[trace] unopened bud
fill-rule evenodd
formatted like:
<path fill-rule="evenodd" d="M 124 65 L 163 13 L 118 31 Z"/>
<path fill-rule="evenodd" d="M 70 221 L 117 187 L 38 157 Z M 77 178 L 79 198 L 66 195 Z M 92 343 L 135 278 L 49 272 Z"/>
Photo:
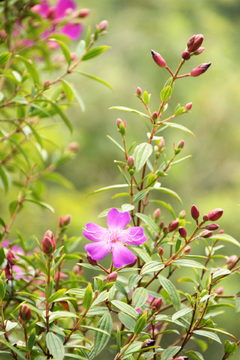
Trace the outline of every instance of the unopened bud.
<path fill-rule="evenodd" d="M 134 164 L 134 160 L 133 156 L 129 156 L 127 162 L 128 165 L 130 169 L 133 168 Z"/>
<path fill-rule="evenodd" d="M 69 215 L 66 215 L 63 219 L 63 225 L 69 225 L 71 221 L 71 215 L 67 214 Z"/>
<path fill-rule="evenodd" d="M 162 257 L 163 255 L 163 248 L 162 247 L 158 247 L 157 251 L 160 256 Z"/>
<path fill-rule="evenodd" d="M 219 234 L 223 234 L 225 232 L 223 231 L 225 230 L 221 229 L 216 233 Z"/>
<path fill-rule="evenodd" d="M 203 215 L 203 220 L 206 221 L 210 220 L 208 219 L 208 215 L 206 214 Z"/>
<path fill-rule="evenodd" d="M 217 221 L 220 217 L 221 219 L 222 213 L 223 215 L 223 210 L 221 208 L 217 208 L 209 212 L 208 217 L 208 219 L 212 221 Z"/>
<path fill-rule="evenodd" d="M 5 30 L 3 29 L 4 30 L 0 30 L 0 44 L 4 43 L 8 36 Z"/>
<path fill-rule="evenodd" d="M 54 251 L 56 247 L 56 246 L 53 233 L 49 230 L 44 234 L 44 235 L 42 243 L 42 249 L 44 254 L 47 255 L 51 255 Z"/>
<path fill-rule="evenodd" d="M 153 311 L 157 310 L 161 310 L 160 309 L 162 305 L 162 298 L 158 298 L 154 300 L 152 304 L 152 309 Z"/>
<path fill-rule="evenodd" d="M 184 210 L 180 211 L 179 216 L 180 219 L 184 219 L 186 216 L 186 212 L 187 211 Z"/>
<path fill-rule="evenodd" d="M 104 20 L 100 22 L 99 27 L 99 31 L 101 32 L 105 30 L 106 30 L 106 29 L 108 26 L 108 21 L 106 20 Z"/>
<path fill-rule="evenodd" d="M 189 60 L 191 56 L 189 52 L 188 51 L 184 51 L 182 54 L 182 59 L 187 60 Z"/>
<path fill-rule="evenodd" d="M 154 216 L 154 220 L 156 220 L 161 216 L 161 212 L 159 208 L 158 208 L 154 211 L 153 218 Z"/>
<path fill-rule="evenodd" d="M 160 229 L 163 229 L 164 227 L 164 221 L 161 221 L 159 225 Z"/>
<path fill-rule="evenodd" d="M 184 143 L 184 140 L 183 140 L 179 141 L 179 142 L 177 146 L 178 149 L 183 149 L 185 141 Z"/>
<path fill-rule="evenodd" d="M 236 255 L 232 255 L 227 259 L 226 263 L 230 268 L 237 262 L 238 258 L 238 256 Z"/>
<path fill-rule="evenodd" d="M 208 63 L 204 63 L 195 68 L 190 72 L 190 76 L 195 77 L 199 76 L 205 72 L 206 72 L 209 67 L 210 67 L 211 63 L 210 62 Z"/>
<path fill-rule="evenodd" d="M 75 60 L 76 60 L 77 56 L 76 52 L 71 52 L 70 55 L 70 57 L 72 61 Z"/>
<path fill-rule="evenodd" d="M 7 260 L 10 265 L 14 265 L 14 260 L 13 259 L 15 258 L 14 255 L 11 250 L 9 250 L 6 257 Z"/>
<path fill-rule="evenodd" d="M 213 230 L 213 231 L 218 229 L 219 227 L 219 225 L 214 223 L 212 223 L 207 225 L 206 224 L 205 229 L 209 230 Z"/>
<path fill-rule="evenodd" d="M 136 94 L 140 97 L 142 94 L 142 89 L 139 87 L 137 87 L 136 92 Z"/>
<path fill-rule="evenodd" d="M 193 55 L 198 55 L 202 53 L 205 49 L 204 47 L 200 47 L 199 49 L 194 52 L 193 51 Z"/>
<path fill-rule="evenodd" d="M 187 111 L 191 110 L 192 106 L 192 102 L 191 102 L 187 104 L 186 103 L 185 110 Z"/>
<path fill-rule="evenodd" d="M 31 318 L 31 310 L 29 306 L 25 304 L 20 308 L 19 317 L 20 322 L 28 322 Z"/>
<path fill-rule="evenodd" d="M 92 258 L 91 256 L 88 252 L 86 256 L 89 263 L 90 264 L 94 266 L 98 265 L 97 264 L 97 261 L 93 259 Z"/>
<path fill-rule="evenodd" d="M 191 215 L 194 220 L 197 221 L 199 217 L 199 213 L 200 214 L 198 209 L 194 204 L 191 208 Z"/>
<path fill-rule="evenodd" d="M 164 225 L 163 230 L 164 235 L 168 234 L 169 231 L 167 226 L 165 226 Z"/>
<path fill-rule="evenodd" d="M 104 280 L 108 282 L 115 282 L 117 278 L 118 274 L 115 270 L 114 272 L 110 273 Z"/>
<path fill-rule="evenodd" d="M 179 224 L 179 220 L 174 220 L 170 222 L 168 228 L 170 233 L 171 232 L 175 230 L 176 230 Z"/>
<path fill-rule="evenodd" d="M 162 138 L 159 143 L 158 146 L 159 150 L 163 150 L 164 146 L 165 146 L 165 142 L 164 138 Z"/>
<path fill-rule="evenodd" d="M 222 295 L 224 291 L 224 288 L 222 287 L 218 287 L 215 291 L 216 294 L 218 295 Z"/>
<path fill-rule="evenodd" d="M 155 342 L 155 340 L 153 339 L 149 339 L 145 340 L 142 344 L 141 349 L 144 349 L 149 347 L 154 346 Z"/>
<path fill-rule="evenodd" d="M 128 267 L 132 267 L 136 265 L 134 264 L 136 264 L 138 259 L 137 258 L 136 256 L 135 259 L 136 260 L 132 261 L 134 262 L 128 265 L 126 266 Z"/>
<path fill-rule="evenodd" d="M 165 60 L 162 57 L 162 56 L 153 50 L 151 50 L 151 52 L 153 59 L 156 63 L 159 66 L 165 68 L 167 67 Z"/>
<path fill-rule="evenodd" d="M 204 40 L 204 36 L 201 34 L 196 34 L 198 35 L 193 35 L 189 40 L 187 43 L 187 47 L 189 52 L 194 52 L 199 49 L 202 44 L 203 40 Z"/>
<path fill-rule="evenodd" d="M 6 279 L 9 280 L 11 280 L 13 278 L 12 274 L 10 270 L 10 266 L 8 262 L 4 269 Z"/>
<path fill-rule="evenodd" d="M 183 255 L 187 255 L 191 250 L 191 247 L 190 246 L 186 246 L 183 251 L 182 253 Z"/>
<path fill-rule="evenodd" d="M 120 133 L 124 136 L 125 135 L 126 123 L 124 122 L 119 118 L 116 120 L 116 123 Z"/>
<path fill-rule="evenodd" d="M 34 5 L 32 8 L 31 6 L 31 10 L 30 8 L 31 12 L 36 13 L 36 14 L 40 13 L 41 7 L 41 5 L 39 4 Z"/>
<path fill-rule="evenodd" d="M 78 17 L 83 18 L 89 15 L 90 11 L 90 9 L 81 9 L 80 11 L 79 9 L 78 16 Z"/>
<path fill-rule="evenodd" d="M 48 80 L 46 80 L 43 85 L 43 88 L 48 88 L 50 84 L 50 81 Z"/>
<path fill-rule="evenodd" d="M 185 240 L 187 236 L 187 232 L 185 228 L 181 226 L 181 228 L 180 226 L 178 230 L 180 235 L 180 236 L 184 238 Z"/>
<path fill-rule="evenodd" d="M 71 152 L 76 153 L 78 151 L 79 145 L 78 143 L 74 141 L 75 142 L 71 142 L 68 146 L 67 149 Z"/>
<path fill-rule="evenodd" d="M 200 237 L 209 238 L 213 233 L 213 231 L 205 229 L 206 230 L 203 230 L 200 234 L 199 233 Z"/>

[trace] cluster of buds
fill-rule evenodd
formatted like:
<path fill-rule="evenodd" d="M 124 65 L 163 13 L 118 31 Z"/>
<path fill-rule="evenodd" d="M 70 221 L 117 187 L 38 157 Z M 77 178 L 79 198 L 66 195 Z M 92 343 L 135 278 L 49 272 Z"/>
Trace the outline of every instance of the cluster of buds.
<path fill-rule="evenodd" d="M 106 20 L 101 21 L 98 25 L 97 23 L 95 26 L 95 30 L 93 35 L 92 33 L 92 38 L 95 40 L 97 40 L 98 36 L 105 33 L 105 29 L 106 30 L 108 26 L 108 21 Z"/>
<path fill-rule="evenodd" d="M 30 321 L 31 319 L 31 310 L 29 306 L 25 304 L 20 308 L 19 316 L 19 320 L 21 323 L 25 323 Z"/>
<path fill-rule="evenodd" d="M 67 214 L 69 215 L 66 215 L 63 219 L 62 215 L 59 220 L 59 228 L 61 228 L 70 224 L 71 220 L 71 215 Z"/>
<path fill-rule="evenodd" d="M 221 218 L 222 214 L 223 214 L 223 210 L 219 208 L 213 209 L 215 210 L 210 211 L 208 215 L 206 214 L 203 215 L 203 222 L 210 221 L 216 221 Z M 203 229 L 199 235 L 200 236 L 206 238 L 210 237 L 213 233 L 214 231 L 219 229 L 219 225 L 214 223 L 211 223 L 206 225 L 202 228 L 201 226 L 201 229 Z M 193 205 L 191 208 L 191 215 L 192 217 L 196 222 L 198 226 L 198 221 L 200 214 L 199 209 L 195 206 L 197 205 Z M 224 230 L 219 230 L 218 233 L 222 233 L 223 231 Z"/>
<path fill-rule="evenodd" d="M 196 34 L 198 35 L 194 35 L 188 40 L 186 49 L 182 54 L 182 58 L 185 60 L 189 60 L 192 55 L 198 55 L 204 51 L 204 48 L 202 47 L 201 46 L 204 39 L 204 36 L 201 34 Z"/>
<path fill-rule="evenodd" d="M 162 298 L 158 298 L 154 299 L 154 300 L 151 305 L 152 310 L 155 312 L 160 310 L 162 305 Z"/>
<path fill-rule="evenodd" d="M 49 230 L 48 230 L 44 235 L 42 243 L 42 250 L 45 255 L 50 255 L 55 251 L 56 245 L 53 233 Z"/>
<path fill-rule="evenodd" d="M 118 131 L 122 134 L 120 135 L 125 136 L 126 130 L 126 121 L 122 121 L 119 117 L 116 121 L 116 124 L 118 128 Z"/>
<path fill-rule="evenodd" d="M 157 144 L 154 148 L 155 152 L 155 157 L 157 160 L 160 156 L 162 152 L 163 153 L 164 152 L 166 148 L 165 147 L 165 141 L 163 137 L 161 140 L 157 140 Z"/>
<path fill-rule="evenodd" d="M 134 158 L 133 156 L 129 156 L 127 160 L 128 169 L 130 176 L 133 176 L 134 172 Z"/>

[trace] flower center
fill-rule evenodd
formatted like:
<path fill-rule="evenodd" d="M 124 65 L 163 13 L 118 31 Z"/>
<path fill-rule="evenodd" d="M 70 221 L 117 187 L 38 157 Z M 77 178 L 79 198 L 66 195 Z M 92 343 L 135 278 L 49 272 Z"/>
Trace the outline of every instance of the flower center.
<path fill-rule="evenodd" d="M 110 241 L 113 242 L 117 242 L 118 240 L 119 230 L 115 229 L 113 230 L 111 230 L 110 233 Z"/>

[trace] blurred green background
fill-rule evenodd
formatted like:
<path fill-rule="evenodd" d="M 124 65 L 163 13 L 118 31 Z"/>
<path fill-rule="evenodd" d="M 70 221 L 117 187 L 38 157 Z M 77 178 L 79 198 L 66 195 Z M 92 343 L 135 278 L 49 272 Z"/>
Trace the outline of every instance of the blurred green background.
<path fill-rule="evenodd" d="M 100 84 L 84 77 L 74 75 L 67 79 L 76 85 L 86 105 L 86 111 L 82 114 L 78 107 L 72 107 L 67 111 L 75 130 L 71 137 L 63 125 L 53 134 L 65 148 L 71 140 L 79 142 L 79 150 L 75 159 L 58 170 L 74 184 L 74 189 L 68 189 L 49 183 L 45 190 L 44 200 L 55 208 L 55 214 L 41 210 L 36 206 L 29 204 L 16 221 L 16 225 L 27 237 L 34 233 L 40 238 L 49 227 L 54 231 L 61 215 L 72 214 L 72 221 L 69 234 L 80 235 L 86 222 L 96 222 L 105 226 L 105 219 L 96 219 L 99 213 L 109 207 L 117 207 L 122 204 L 119 199 L 111 200 L 115 192 L 107 192 L 87 198 L 88 194 L 101 187 L 124 182 L 113 160 L 117 159 L 122 160 L 122 154 L 105 135 L 109 135 L 121 143 L 121 138 L 116 128 L 116 119 L 119 117 L 127 122 L 127 143 L 146 141 L 146 128 L 141 118 L 137 115 L 108 109 L 112 106 L 117 105 L 135 108 L 144 112 L 144 107 L 134 95 L 138 86 L 152 94 L 150 108 L 152 112 L 158 109 L 160 99 L 159 94 L 169 74 L 165 69 L 161 69 L 153 61 L 149 50 L 153 49 L 162 55 L 171 69 L 175 71 L 189 38 L 194 34 L 202 33 L 205 37 L 203 45 L 206 51 L 186 62 L 181 75 L 202 63 L 213 62 L 206 73 L 197 78 L 186 78 L 177 81 L 166 115 L 170 116 L 178 103 L 184 106 L 189 102 L 193 102 L 191 113 L 177 118 L 177 122 L 192 130 L 196 138 L 179 130 L 169 129 L 164 132 L 168 157 L 172 155 L 172 145 L 182 139 L 186 142 L 180 157 L 192 154 L 191 158 L 172 168 L 168 177 L 162 180 L 162 185 L 171 188 L 182 197 L 183 204 L 172 198 L 164 197 L 164 200 L 170 202 L 178 214 L 184 208 L 187 212 L 187 220 L 191 222 L 190 209 L 192 204 L 196 204 L 202 215 L 217 207 L 224 208 L 224 216 L 219 222 L 224 231 L 239 240 L 240 216 L 239 198 L 240 182 L 239 150 L 240 146 L 240 123 L 239 119 L 240 107 L 240 72 L 239 67 L 240 45 L 239 37 L 240 25 L 240 0 L 101 0 L 83 0 L 78 2 L 79 8 L 91 8 L 91 13 L 83 22 L 92 26 L 104 19 L 109 21 L 108 34 L 98 40 L 98 44 L 105 44 L 111 46 L 104 54 L 93 60 L 84 62 L 79 69 L 105 79 L 113 86 L 114 92 Z M 239 315 L 234 309 L 229 309 L 225 316 L 216 317 L 217 324 L 240 338 Z M 223 349 L 216 343 L 212 343 L 204 355 L 205 359 L 220 360 L 223 355 Z M 239 281 L 236 275 L 232 280 L 224 283 L 224 294 L 238 293 L 239 289 Z M 225 255 L 239 254 L 239 250 L 229 243 L 225 243 Z M 204 250 L 202 244 L 193 246 L 192 253 Z M 170 221 L 170 215 L 162 208 L 162 214 Z M 239 360 L 240 350 L 230 359 Z M 81 251 L 86 243 L 84 239 Z M 220 337 L 224 342 L 226 337 Z M 75 50 L 76 44 L 71 49 Z"/>

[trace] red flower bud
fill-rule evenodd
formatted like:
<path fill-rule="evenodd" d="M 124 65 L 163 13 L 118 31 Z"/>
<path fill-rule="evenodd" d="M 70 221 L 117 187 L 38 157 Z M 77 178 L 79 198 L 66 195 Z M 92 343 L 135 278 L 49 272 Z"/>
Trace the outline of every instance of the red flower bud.
<path fill-rule="evenodd" d="M 238 256 L 236 255 L 232 255 L 227 259 L 226 264 L 230 267 L 232 267 L 237 261 L 238 260 Z"/>
<path fill-rule="evenodd" d="M 222 287 L 218 287 L 215 291 L 216 294 L 218 295 L 222 295 L 224 291 L 224 288 Z"/>
<path fill-rule="evenodd" d="M 9 250 L 6 257 L 7 260 L 10 265 L 14 265 L 14 260 L 13 260 L 15 257 L 11 250 Z"/>
<path fill-rule="evenodd" d="M 89 15 L 90 11 L 90 9 L 81 9 L 80 11 L 79 9 L 78 16 L 78 17 L 83 18 Z"/>
<path fill-rule="evenodd" d="M 206 214 L 203 215 L 203 220 L 206 221 L 210 220 L 208 219 L 208 215 Z"/>
<path fill-rule="evenodd" d="M 174 220 L 170 222 L 168 228 L 170 233 L 171 232 L 175 230 L 176 230 L 179 224 L 179 220 Z"/>
<path fill-rule="evenodd" d="M 187 43 L 187 47 L 189 52 L 194 52 L 199 49 L 200 45 L 201 46 L 204 39 L 204 36 L 202 34 L 199 34 L 192 36 Z"/>
<path fill-rule="evenodd" d="M 185 228 L 181 226 L 181 228 L 180 226 L 178 230 L 180 235 L 180 236 L 184 238 L 185 240 L 187 236 L 187 232 Z"/>
<path fill-rule="evenodd" d="M 69 215 L 66 215 L 63 219 L 63 225 L 69 225 L 71 221 L 71 215 L 67 214 Z"/>
<path fill-rule="evenodd" d="M 209 230 L 213 230 L 213 231 L 218 229 L 219 227 L 219 225 L 217 224 L 212 223 L 207 225 L 206 224 L 205 229 Z"/>
<path fill-rule="evenodd" d="M 163 229 L 164 227 L 164 222 L 162 220 L 159 225 L 160 229 Z"/>
<path fill-rule="evenodd" d="M 158 118 L 158 113 L 155 111 L 152 115 L 152 119 L 155 120 Z"/>
<path fill-rule="evenodd" d="M 104 280 L 104 281 L 111 282 L 115 282 L 117 278 L 118 274 L 115 270 L 114 272 L 110 273 Z"/>
<path fill-rule="evenodd" d="M 41 9 L 41 5 L 39 4 L 34 5 L 32 8 L 31 6 L 31 10 L 30 8 L 31 12 L 39 14 L 37 13 L 39 13 Z"/>
<path fill-rule="evenodd" d="M 94 266 L 98 265 L 97 264 L 97 261 L 93 259 L 92 258 L 88 252 L 86 256 L 87 256 L 87 259 L 89 263 L 90 264 Z"/>
<path fill-rule="evenodd" d="M 139 87 L 137 87 L 136 92 L 137 95 L 140 96 L 142 95 L 142 89 Z"/>
<path fill-rule="evenodd" d="M 154 215 L 152 216 L 154 216 L 154 220 L 156 220 L 161 216 L 161 212 L 159 208 L 158 208 L 154 211 Z"/>
<path fill-rule="evenodd" d="M 151 50 L 151 52 L 153 59 L 156 63 L 159 66 L 165 68 L 167 67 L 165 60 L 162 57 L 162 56 L 153 50 Z"/>
<path fill-rule="evenodd" d="M 13 279 L 11 278 L 13 277 L 12 274 L 10 270 L 10 266 L 8 262 L 4 269 L 5 273 L 5 276 L 7 280 Z"/>
<path fill-rule="evenodd" d="M 199 217 L 199 213 L 200 214 L 198 209 L 194 204 L 191 208 L 191 215 L 194 220 L 197 221 Z"/>
<path fill-rule="evenodd" d="M 185 60 L 189 60 L 191 56 L 189 52 L 188 51 L 184 51 L 182 54 L 182 58 Z"/>
<path fill-rule="evenodd" d="M 152 304 L 152 310 L 160 310 L 160 309 L 162 305 L 162 298 L 158 298 L 154 300 Z"/>
<path fill-rule="evenodd" d="M 75 141 L 70 143 L 69 143 L 68 147 L 67 147 L 69 151 L 71 151 L 73 153 L 77 153 L 79 146 L 79 144 Z"/>
<path fill-rule="evenodd" d="M 126 125 L 125 121 L 123 122 L 119 117 L 116 121 L 116 123 L 120 133 L 124 136 L 125 134 Z"/>
<path fill-rule="evenodd" d="M 205 49 L 204 47 L 200 47 L 198 50 L 193 53 L 193 55 L 198 55 L 202 53 Z"/>
<path fill-rule="evenodd" d="M 149 339 L 145 340 L 142 344 L 141 349 L 144 349 L 150 347 L 154 345 L 156 341 L 153 339 Z"/>
<path fill-rule="evenodd" d="M 186 255 L 187 254 L 191 251 L 191 247 L 190 246 L 186 246 L 182 253 L 182 254 Z"/>
<path fill-rule="evenodd" d="M 210 237 L 213 233 L 214 232 L 206 229 L 202 231 L 199 235 L 202 237 L 206 238 Z"/>
<path fill-rule="evenodd" d="M 46 80 L 43 85 L 43 88 L 48 88 L 50 84 L 50 81 L 48 80 Z"/>
<path fill-rule="evenodd" d="M 187 104 L 186 103 L 185 110 L 187 111 L 191 110 L 192 106 L 192 102 L 191 102 Z"/>
<path fill-rule="evenodd" d="M 56 246 L 53 233 L 52 233 L 49 229 L 45 234 L 43 238 L 42 245 L 42 249 L 44 254 L 47 255 L 51 255 L 54 251 L 56 247 Z"/>
<path fill-rule="evenodd" d="M 136 264 L 138 259 L 137 258 L 136 256 L 134 262 L 128 265 L 126 266 L 128 267 L 132 267 L 136 265 L 134 264 Z"/>
<path fill-rule="evenodd" d="M 101 32 L 105 30 L 108 26 L 108 21 L 106 20 L 104 20 L 100 22 L 99 27 L 99 31 Z"/>
<path fill-rule="evenodd" d="M 160 256 L 162 257 L 163 255 L 163 248 L 162 247 L 158 247 L 157 251 Z"/>
<path fill-rule="evenodd" d="M 179 142 L 177 146 L 178 149 L 183 149 L 185 141 L 184 143 L 184 140 L 183 140 L 179 141 Z"/>
<path fill-rule="evenodd" d="M 186 215 L 186 214 L 185 210 L 181 210 L 183 211 L 180 211 L 179 216 L 180 219 L 184 219 Z"/>
<path fill-rule="evenodd" d="M 129 156 L 127 162 L 127 163 L 129 167 L 129 168 L 133 168 L 134 164 L 134 160 L 133 156 Z"/>
<path fill-rule="evenodd" d="M 25 304 L 20 308 L 19 317 L 20 322 L 26 322 L 24 321 L 28 322 L 31 318 L 31 310 L 28 305 Z"/>
<path fill-rule="evenodd" d="M 212 221 L 217 221 L 220 217 L 221 219 L 222 213 L 223 215 L 223 210 L 221 208 L 217 208 L 209 212 L 208 217 L 208 219 Z"/>
<path fill-rule="evenodd" d="M 210 67 L 211 63 L 209 62 L 210 63 L 206 63 L 202 64 L 195 68 L 190 72 L 190 76 L 195 77 L 199 76 L 205 72 L 206 72 L 206 70 Z"/>
<path fill-rule="evenodd" d="M 225 230 L 221 229 L 216 233 L 219 234 L 223 234 L 225 232 L 223 231 Z"/>

